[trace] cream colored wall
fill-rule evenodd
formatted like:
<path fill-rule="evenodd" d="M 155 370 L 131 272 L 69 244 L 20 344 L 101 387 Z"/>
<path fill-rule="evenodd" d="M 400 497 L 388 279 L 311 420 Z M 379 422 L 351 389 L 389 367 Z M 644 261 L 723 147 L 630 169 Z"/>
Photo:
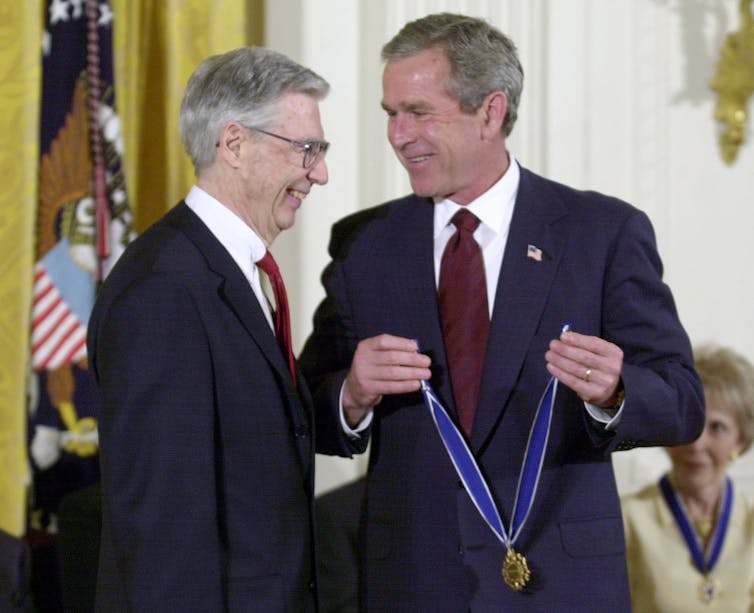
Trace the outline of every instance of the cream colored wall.
<path fill-rule="evenodd" d="M 707 85 L 713 77 L 724 34 L 738 27 L 737 0 L 500 0 L 496 1 L 342 0 L 275 0 L 266 6 L 267 43 L 317 70 L 333 84 L 332 93 L 322 105 L 323 126 L 334 147 L 328 157 L 330 184 L 312 191 L 299 215 L 295 229 L 275 243 L 294 303 L 294 335 L 299 349 L 311 328 L 311 314 L 324 293 L 318 278 L 327 260 L 326 248 L 331 222 L 350 212 L 410 191 L 404 173 L 392 157 L 384 135 L 385 120 L 378 104 L 381 96 L 379 49 L 406 21 L 441 9 L 486 17 L 517 42 L 526 76 L 520 116 L 509 145 L 521 163 L 531 169 L 580 188 L 596 189 L 624 198 L 647 212 L 655 225 L 659 248 L 680 314 L 693 342 L 713 340 L 728 344 L 754 360 L 754 291 L 750 288 L 754 219 L 754 141 L 744 145 L 734 166 L 726 166 L 719 155 L 712 115 L 715 97 Z M 620 489 L 627 490 L 656 477 L 666 466 L 662 450 L 638 450 L 614 456 Z M 319 458 L 318 491 L 357 476 L 364 467 L 364 457 L 354 461 Z M 754 492 L 754 456 L 749 453 L 732 468 L 747 489 Z"/>

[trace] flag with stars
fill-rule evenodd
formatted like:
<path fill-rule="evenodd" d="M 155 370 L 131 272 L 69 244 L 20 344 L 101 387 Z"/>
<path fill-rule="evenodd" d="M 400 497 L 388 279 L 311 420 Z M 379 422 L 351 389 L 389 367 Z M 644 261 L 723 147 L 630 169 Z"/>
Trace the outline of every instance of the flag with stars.
<path fill-rule="evenodd" d="M 120 123 L 115 108 L 112 55 L 113 13 L 107 0 L 50 0 L 47 4 L 42 50 L 42 80 L 38 214 L 36 226 L 36 260 L 33 291 L 29 404 L 29 441 L 33 472 L 33 484 L 28 532 L 33 555 L 55 546 L 58 530 L 58 504 L 67 494 L 99 481 L 97 421 L 93 411 L 86 368 L 86 328 L 98 284 L 103 280 L 133 234 L 131 214 L 121 165 L 122 143 Z M 33 585 L 46 584 L 44 598 L 59 599 L 54 571 L 47 578 L 33 577 Z"/>
<path fill-rule="evenodd" d="M 527 257 L 534 260 L 538 262 L 542 261 L 543 254 L 542 250 L 534 245 L 529 244 L 527 248 Z"/>

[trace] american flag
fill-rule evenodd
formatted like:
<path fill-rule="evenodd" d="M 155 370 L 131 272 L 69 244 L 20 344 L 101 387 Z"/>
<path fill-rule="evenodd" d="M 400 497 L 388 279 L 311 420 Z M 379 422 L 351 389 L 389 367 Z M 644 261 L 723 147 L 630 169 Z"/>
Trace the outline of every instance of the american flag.
<path fill-rule="evenodd" d="M 538 262 L 542 261 L 543 255 L 543 251 L 534 245 L 529 244 L 527 248 L 527 257 L 534 260 Z"/>
<path fill-rule="evenodd" d="M 50 253 L 36 264 L 33 297 L 31 349 L 32 367 L 36 370 L 55 370 L 66 364 L 83 360 L 86 356 L 86 327 L 89 312 L 93 303 L 94 287 L 91 274 L 75 266 L 69 258 L 62 256 L 57 252 L 68 250 L 69 246 L 65 238 L 57 244 Z"/>
<path fill-rule="evenodd" d="M 119 120 L 115 112 L 111 44 L 113 15 L 107 2 L 88 0 L 56 0 L 49 3 L 43 43 L 43 76 L 40 137 L 41 147 L 37 233 L 37 258 L 34 283 L 31 344 L 33 369 L 52 370 L 85 358 L 85 333 L 97 282 L 102 280 L 132 236 L 132 222 L 120 161 L 122 146 Z"/>
<path fill-rule="evenodd" d="M 132 219 L 121 165 L 122 145 L 120 124 L 115 108 L 112 57 L 113 14 L 107 0 L 52 0 L 45 2 L 46 18 L 42 46 L 42 89 L 40 123 L 39 197 L 36 228 L 36 255 L 30 340 L 32 373 L 29 388 L 29 450 L 33 471 L 33 492 L 30 504 L 28 537 L 32 544 L 33 585 L 41 591 L 34 598 L 54 598 L 56 581 L 55 556 L 37 553 L 55 545 L 57 533 L 57 509 L 65 495 L 99 481 L 97 417 L 94 413 L 86 361 L 86 329 L 98 286 L 132 237 Z M 45 602 L 39 610 L 62 610 L 60 603 Z"/>

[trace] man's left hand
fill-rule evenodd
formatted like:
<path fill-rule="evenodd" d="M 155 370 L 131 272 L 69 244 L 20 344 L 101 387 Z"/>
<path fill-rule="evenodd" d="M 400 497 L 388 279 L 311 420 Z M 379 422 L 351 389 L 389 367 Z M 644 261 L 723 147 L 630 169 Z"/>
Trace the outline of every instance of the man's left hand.
<path fill-rule="evenodd" d="M 621 375 L 623 360 L 623 351 L 616 345 L 598 337 L 584 335 L 571 331 L 561 333 L 559 338 L 551 341 L 549 350 L 545 355 L 548 372 L 577 393 L 581 399 L 588 403 L 605 408 L 611 408 L 615 406 L 621 387 Z"/>

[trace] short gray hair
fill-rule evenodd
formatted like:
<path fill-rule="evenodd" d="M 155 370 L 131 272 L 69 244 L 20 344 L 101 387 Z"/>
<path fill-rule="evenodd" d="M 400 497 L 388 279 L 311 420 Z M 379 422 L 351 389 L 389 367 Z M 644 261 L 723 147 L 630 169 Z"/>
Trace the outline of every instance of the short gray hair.
<path fill-rule="evenodd" d="M 735 415 L 744 444 L 744 451 L 749 448 L 754 440 L 754 366 L 742 355 L 729 348 L 715 344 L 708 343 L 694 347 L 695 365 L 707 396 L 731 409 Z"/>
<path fill-rule="evenodd" d="M 503 91 L 508 99 L 508 108 L 501 131 L 508 137 L 515 123 L 523 84 L 523 72 L 514 43 L 506 36 L 484 20 L 467 16 L 448 13 L 439 13 L 420 18 L 405 25 L 382 49 L 382 59 L 387 62 L 410 57 L 428 49 L 439 48 L 444 52 L 450 63 L 451 75 L 447 87 L 447 93 L 457 99 L 463 112 L 472 113 L 479 109 L 485 97 L 493 91 Z"/>
<path fill-rule="evenodd" d="M 304 93 L 320 101 L 329 92 L 329 84 L 319 75 L 278 52 L 260 47 L 247 46 L 219 55 L 209 57 L 200 64 L 190 78 L 185 91 L 179 115 L 180 134 L 186 150 L 192 160 L 197 176 L 213 162 L 220 133 L 226 122 L 233 120 L 250 127 L 262 127 L 274 118 L 277 104 L 284 95 L 291 93 Z"/>

